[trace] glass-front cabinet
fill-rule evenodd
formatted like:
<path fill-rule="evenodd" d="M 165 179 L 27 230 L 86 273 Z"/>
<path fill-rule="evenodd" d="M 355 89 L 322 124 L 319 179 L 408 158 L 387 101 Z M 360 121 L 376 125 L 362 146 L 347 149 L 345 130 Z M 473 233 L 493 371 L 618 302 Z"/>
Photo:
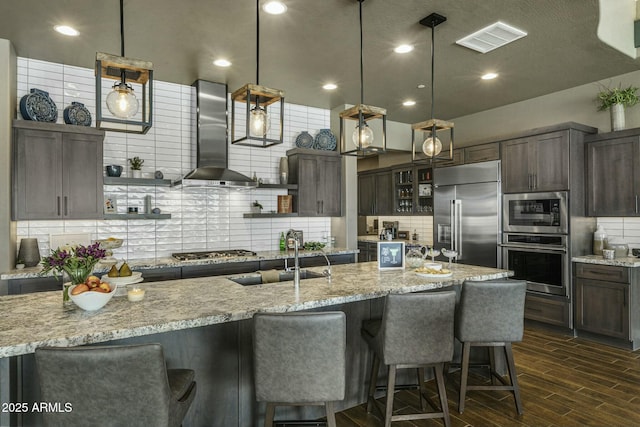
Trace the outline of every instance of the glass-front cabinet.
<path fill-rule="evenodd" d="M 394 187 L 393 202 L 393 213 L 399 215 L 409 215 L 422 214 L 431 215 L 433 211 L 432 192 L 432 169 L 429 167 L 423 167 L 409 165 L 392 170 Z"/>

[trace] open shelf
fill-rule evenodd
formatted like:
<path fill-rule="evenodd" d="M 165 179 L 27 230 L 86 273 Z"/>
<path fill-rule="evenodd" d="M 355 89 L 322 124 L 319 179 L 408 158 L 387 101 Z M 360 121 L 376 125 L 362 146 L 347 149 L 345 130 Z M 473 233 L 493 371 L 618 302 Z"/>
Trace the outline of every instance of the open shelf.
<path fill-rule="evenodd" d="M 171 186 L 171 180 L 165 179 L 140 178 L 120 177 L 115 177 L 103 176 L 103 183 L 106 185 L 126 185 L 149 186 L 164 186 L 168 187 Z"/>
<path fill-rule="evenodd" d="M 267 189 L 285 189 L 294 190 L 298 189 L 298 185 L 296 184 L 268 184 L 260 183 L 257 188 L 260 189 L 262 188 Z"/>
<path fill-rule="evenodd" d="M 125 213 L 121 214 L 104 214 L 104 220 L 118 220 L 141 219 L 154 219 L 152 220 L 161 219 L 170 219 L 172 214 L 151 214 L 139 213 L 137 214 L 133 213 L 131 214 Z"/>

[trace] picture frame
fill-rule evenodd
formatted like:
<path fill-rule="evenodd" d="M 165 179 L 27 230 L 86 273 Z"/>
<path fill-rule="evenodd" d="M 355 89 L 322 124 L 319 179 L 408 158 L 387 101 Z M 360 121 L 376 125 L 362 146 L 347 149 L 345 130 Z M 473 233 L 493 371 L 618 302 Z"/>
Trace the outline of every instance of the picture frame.
<path fill-rule="evenodd" d="M 391 241 L 383 242 L 382 241 L 377 243 L 378 267 L 379 270 L 384 270 L 405 269 L 405 242 L 395 242 Z"/>
<path fill-rule="evenodd" d="M 104 200 L 104 206 L 103 204 L 105 214 L 113 214 L 117 213 L 117 200 L 113 197 L 105 197 Z"/>

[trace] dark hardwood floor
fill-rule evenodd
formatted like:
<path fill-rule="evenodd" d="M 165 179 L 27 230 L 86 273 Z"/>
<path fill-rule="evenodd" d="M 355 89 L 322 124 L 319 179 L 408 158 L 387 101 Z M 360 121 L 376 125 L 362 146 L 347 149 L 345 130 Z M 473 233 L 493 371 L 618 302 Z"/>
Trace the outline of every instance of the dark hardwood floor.
<path fill-rule="evenodd" d="M 632 352 L 560 334 L 526 327 L 523 342 L 514 344 L 514 352 L 525 415 L 517 416 L 512 396 L 507 392 L 470 391 L 467 395 L 465 410 L 462 415 L 457 412 L 458 393 L 456 389 L 459 379 L 458 371 L 451 373 L 447 382 L 447 389 L 452 427 L 475 426 L 640 426 L 640 351 Z M 344 427 L 378 426 L 383 424 L 375 416 L 367 414 L 365 404 L 337 414 L 337 426 Z M 401 391 L 396 394 L 395 410 L 414 412 L 420 405 L 415 391 Z M 443 426 L 442 420 L 420 420 L 420 421 L 392 423 L 394 427 L 433 426 Z M 429 383 L 432 397 L 436 398 L 434 381 Z"/>

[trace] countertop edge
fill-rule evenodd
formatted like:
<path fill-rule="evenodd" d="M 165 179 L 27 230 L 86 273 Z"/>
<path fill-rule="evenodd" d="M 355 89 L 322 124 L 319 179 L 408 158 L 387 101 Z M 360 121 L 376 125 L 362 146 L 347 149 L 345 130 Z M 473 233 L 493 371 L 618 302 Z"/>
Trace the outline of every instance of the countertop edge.
<path fill-rule="evenodd" d="M 575 256 L 571 258 L 572 262 L 582 263 L 603 265 L 614 266 L 619 266 L 633 268 L 640 267 L 640 258 L 632 257 L 634 256 L 610 259 L 605 259 L 599 255 L 585 255 L 581 256 Z"/>

